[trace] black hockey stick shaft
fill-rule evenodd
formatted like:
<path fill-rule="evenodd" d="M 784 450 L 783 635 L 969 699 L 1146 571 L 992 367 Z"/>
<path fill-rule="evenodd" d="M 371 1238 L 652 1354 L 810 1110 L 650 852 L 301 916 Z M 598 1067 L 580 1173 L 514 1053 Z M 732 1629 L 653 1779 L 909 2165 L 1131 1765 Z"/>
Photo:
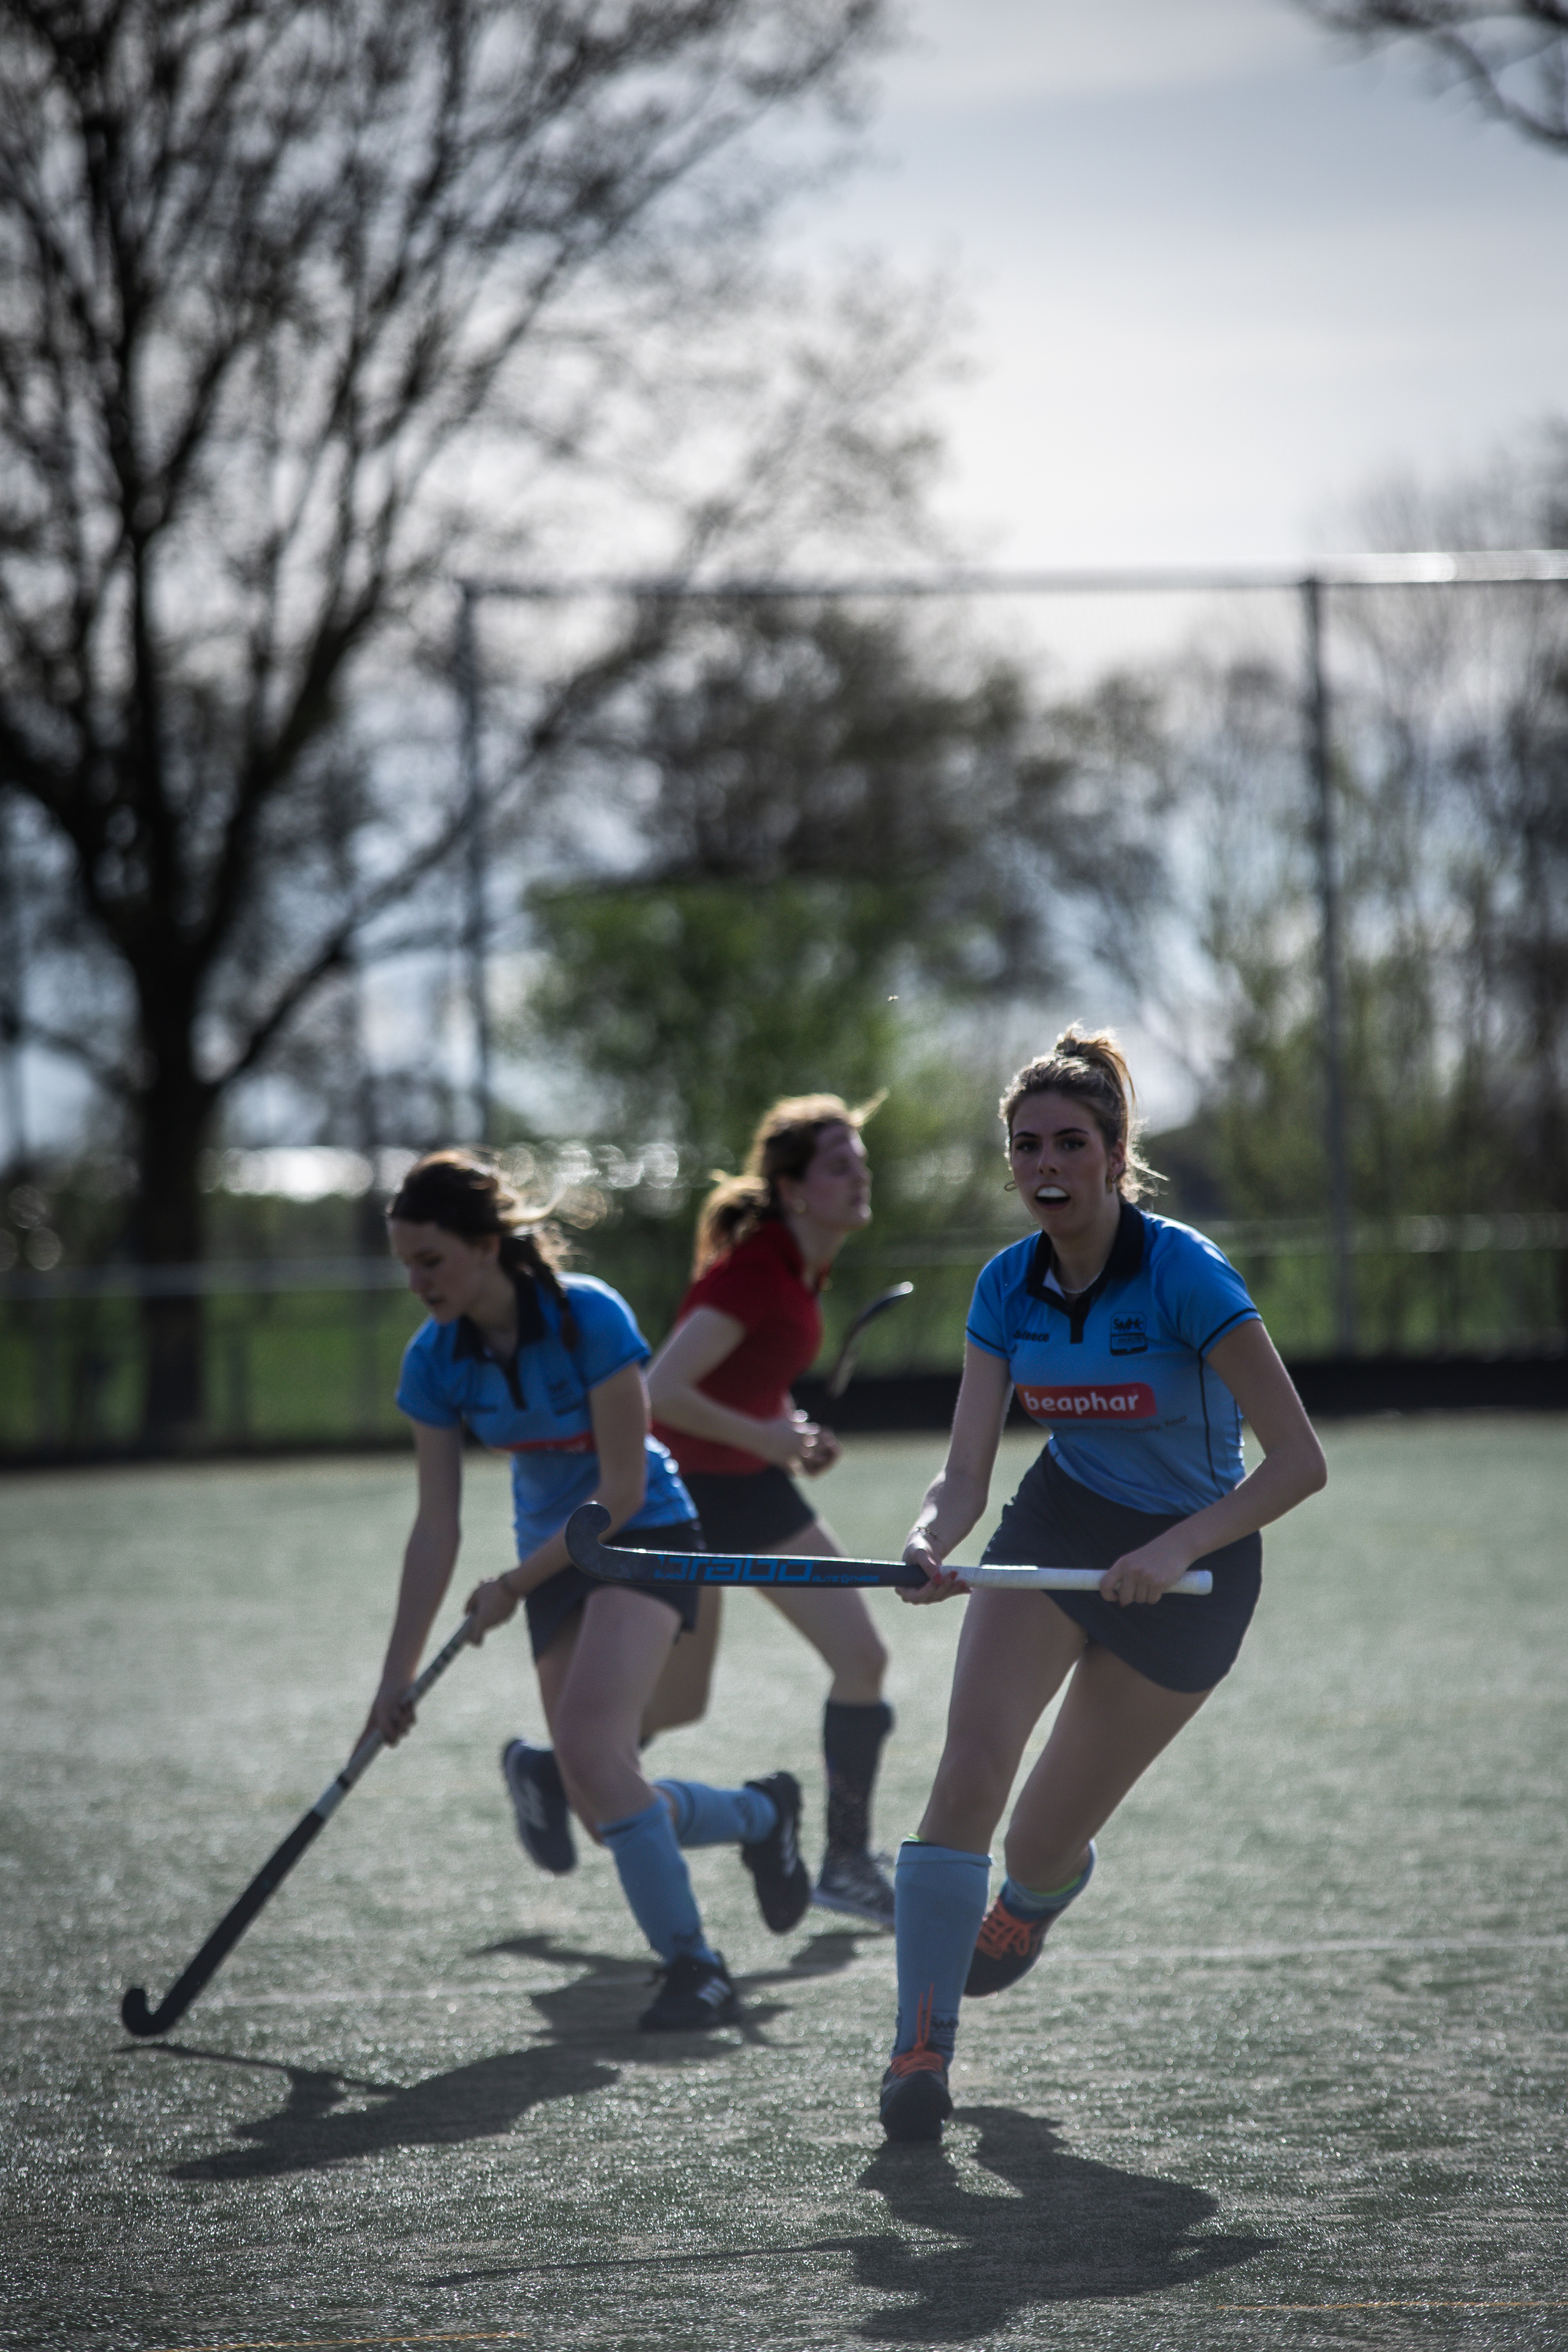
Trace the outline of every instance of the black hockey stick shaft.
<path fill-rule="evenodd" d="M 669 1553 L 605 1547 L 600 1538 L 610 1524 L 610 1515 L 600 1503 L 582 1505 L 567 1520 L 564 1541 L 573 1562 L 586 1572 L 608 1582 L 679 1583 L 725 1586 L 795 1586 L 818 1588 L 920 1585 L 926 1580 L 921 1571 L 904 1563 L 810 1557 L 731 1555 L 716 1552 Z"/>
<path fill-rule="evenodd" d="M 190 2005 L 257 1915 L 268 1902 L 386 1742 L 379 1730 L 367 1731 L 344 1767 L 271 1854 L 218 1924 L 156 2009 L 150 2008 L 143 1987 L 128 1988 L 120 2012 L 126 2030 L 140 2039 L 166 2032 Z M 411 1697 L 420 1700 L 469 1642 L 469 1620 L 466 1619 L 414 1684 Z"/>
<path fill-rule="evenodd" d="M 864 1334 L 869 1324 L 885 1311 L 913 1292 L 914 1285 L 907 1280 L 889 1287 L 873 1299 L 853 1320 L 825 1382 L 825 1395 L 829 1402 L 836 1400 L 845 1391 L 853 1375 Z"/>
<path fill-rule="evenodd" d="M 735 1588 L 921 1587 L 927 1580 L 923 1571 L 903 1561 L 859 1560 L 836 1557 L 793 1555 L 731 1555 L 707 1551 L 673 1553 L 607 1547 L 600 1539 L 611 1518 L 601 1504 L 583 1505 L 567 1521 L 564 1538 L 571 1559 L 581 1570 L 604 1580 L 640 1585 L 679 1583 Z M 1100 1587 L 1104 1570 L 1094 1567 L 987 1563 L 951 1570 L 970 1590 L 987 1588 L 1015 1591 L 1094 1591 Z M 1204 1596 L 1212 1591 L 1212 1570 L 1195 1567 L 1166 1590 L 1187 1596 Z"/>

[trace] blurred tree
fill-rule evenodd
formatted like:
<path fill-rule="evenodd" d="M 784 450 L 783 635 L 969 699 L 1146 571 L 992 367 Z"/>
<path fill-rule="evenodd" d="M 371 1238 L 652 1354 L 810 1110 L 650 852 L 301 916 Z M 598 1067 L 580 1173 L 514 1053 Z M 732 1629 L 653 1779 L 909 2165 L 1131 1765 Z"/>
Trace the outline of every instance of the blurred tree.
<path fill-rule="evenodd" d="M 874 1091 L 887 1070 L 897 1026 L 887 987 L 903 929 L 895 894 L 869 883 L 789 880 L 754 890 L 714 880 L 539 891 L 531 902 L 547 964 L 531 1008 L 531 1028 L 579 1059 L 603 1093 L 586 1107 L 585 1128 L 673 1138 L 699 1160 L 736 1162 L 763 1107 L 781 1094 L 821 1088 L 863 1097 Z"/>
<path fill-rule="evenodd" d="M 426 754 L 386 788 L 348 724 L 373 650 L 405 665 L 437 625 L 430 587 L 454 558 L 516 522 L 526 482 L 582 449 L 596 411 L 637 379 L 647 333 L 697 334 L 783 184 L 777 171 L 724 162 L 763 121 L 813 100 L 837 106 L 879 31 L 881 0 L 577 0 L 526 10 L 495 0 L 313 0 L 282 10 L 235 0 L 3 0 L 0 23 L 0 782 L 32 800 L 69 853 L 66 886 L 93 984 L 50 1024 L 28 1000 L 29 1035 L 86 1064 L 126 1105 L 139 1172 L 135 1245 L 150 1265 L 197 1259 L 204 1244 L 197 1159 L 225 1094 L 272 1053 L 372 928 L 440 868 L 461 819 Z M 202 1374 L 197 1303 L 148 1300 L 147 1429 L 165 1436 L 200 1422 Z M 616 646 L 550 698 L 536 724 L 550 738 L 662 638 L 663 614 L 639 612 Z M 353 887 L 342 888 L 344 809 L 353 803 Z"/>
<path fill-rule="evenodd" d="M 1535 142 L 1568 152 L 1568 6 L 1563 0 L 1298 0 L 1318 22 L 1370 47 L 1409 39 L 1425 50 L 1448 79 L 1465 88 L 1488 115 L 1512 127 Z"/>
<path fill-rule="evenodd" d="M 1568 1210 L 1568 612 L 1558 588 L 1356 593 L 1335 605 L 1335 710 L 1342 816 L 1349 1114 L 1355 1208 L 1368 1217 Z M 1229 1212 L 1250 1216 L 1320 1216 L 1327 1181 L 1317 1120 L 1318 989 L 1312 835 L 1300 768 L 1296 683 L 1262 660 L 1189 666 L 1167 706 L 1183 848 L 1174 901 L 1203 957 L 1206 983 L 1173 966 L 1191 1024 L 1215 1042 L 1201 1116 L 1184 1145 L 1202 1149 Z M 1549 435 L 1539 467 L 1522 466 L 1428 500 L 1408 488 L 1381 501 L 1375 544 L 1419 546 L 1494 542 L 1524 508 L 1541 537 L 1563 501 Z M 1387 1344 L 1399 1344 L 1405 1307 L 1396 1269 L 1382 1299 L 1364 1301 Z M 1558 1321 L 1568 1325 L 1568 1255 L 1560 1260 Z"/>
<path fill-rule="evenodd" d="M 841 604 L 757 601 L 693 615 L 661 671 L 638 683 L 583 753 L 606 772 L 593 805 L 616 804 L 637 851 L 630 872 L 535 888 L 529 901 L 544 964 L 529 1003 L 531 1027 L 605 1086 L 599 1120 L 669 1136 L 700 1157 L 736 1157 L 769 1100 L 809 1087 L 865 1094 L 889 1080 L 900 1034 L 964 999 L 1037 996 L 1097 950 L 1110 961 L 1135 962 L 1138 932 L 1163 876 L 1155 820 L 1163 791 L 1149 702 L 1120 679 L 1083 703 L 1040 710 L 1010 664 L 972 661 L 900 616 Z"/>

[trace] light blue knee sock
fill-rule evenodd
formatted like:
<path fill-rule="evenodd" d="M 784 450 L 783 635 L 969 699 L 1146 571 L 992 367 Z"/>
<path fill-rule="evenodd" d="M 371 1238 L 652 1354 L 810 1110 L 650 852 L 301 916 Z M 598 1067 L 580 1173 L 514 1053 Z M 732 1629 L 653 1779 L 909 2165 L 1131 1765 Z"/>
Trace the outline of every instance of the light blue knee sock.
<path fill-rule="evenodd" d="M 1010 1874 L 1005 1877 L 999 1900 L 1015 1917 L 1028 1922 L 1063 1910 L 1086 1888 L 1094 1871 L 1097 1854 L 1092 1839 L 1089 1845 L 1088 1859 L 1082 1871 L 1060 1887 L 1046 1890 L 1031 1888 L 1014 1879 Z"/>
<path fill-rule="evenodd" d="M 653 1949 L 667 1963 L 684 1954 L 710 1959 L 716 1956 L 705 1939 L 688 1871 L 664 1801 L 658 1797 L 644 1811 L 616 1822 L 601 1824 L 601 1834 L 614 1859 L 628 1905 Z"/>
<path fill-rule="evenodd" d="M 901 1844 L 896 1866 L 896 1944 L 899 2009 L 894 2048 L 895 2057 L 922 2041 L 951 2061 L 963 1987 L 987 1904 L 990 1856 L 910 1839 Z"/>
<path fill-rule="evenodd" d="M 777 1823 L 778 1809 L 763 1791 L 751 1788 L 723 1789 L 676 1780 L 658 1780 L 652 1785 L 668 1795 L 673 1807 L 675 1838 L 681 1848 L 691 1848 L 728 1843 L 752 1843 L 766 1836 Z"/>

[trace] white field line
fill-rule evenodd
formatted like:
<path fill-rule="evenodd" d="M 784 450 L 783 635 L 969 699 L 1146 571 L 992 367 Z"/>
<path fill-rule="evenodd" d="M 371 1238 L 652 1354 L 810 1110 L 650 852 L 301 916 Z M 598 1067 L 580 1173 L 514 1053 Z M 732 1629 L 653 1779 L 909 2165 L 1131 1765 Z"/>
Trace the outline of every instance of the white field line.
<path fill-rule="evenodd" d="M 1568 1950 L 1567 1932 L 1535 1936 L 1470 1934 L 1439 1938 L 1357 1937 L 1210 1947 L 1130 1947 L 1093 1952 L 1058 1948 L 1052 1955 L 1053 1973 L 1092 1971 L 1120 1980 L 1129 1969 L 1152 1966 L 1238 1965 L 1310 1959 L 1320 1957 L 1394 1954 L 1414 1958 L 1478 1953 Z M 529 1987 L 519 1979 L 504 1980 L 457 1980 L 436 1985 L 241 1993 L 199 2000 L 203 2016 L 273 2007 L 299 2009 L 416 2001 L 445 2002 L 454 2012 L 468 1999 L 526 1999 Z M 103 2005 L 78 2003 L 66 2007 L 12 2012 L 3 2020 L 8 2026 L 102 2019 L 114 2003 L 108 1998 Z M 785 1969 L 755 1972 L 770 1986 L 793 1981 L 804 1986 L 840 1972 L 804 1969 L 796 1975 Z M 559 1973 L 570 1973 L 573 1962 L 553 1960 L 545 1964 Z M 743 1990 L 749 1977 L 743 1972 L 738 1980 Z"/>

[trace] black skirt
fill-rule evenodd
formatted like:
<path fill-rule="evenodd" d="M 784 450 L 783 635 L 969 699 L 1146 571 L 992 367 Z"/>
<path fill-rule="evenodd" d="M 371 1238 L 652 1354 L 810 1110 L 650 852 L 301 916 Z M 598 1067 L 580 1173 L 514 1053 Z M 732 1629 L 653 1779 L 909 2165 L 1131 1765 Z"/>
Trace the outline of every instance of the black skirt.
<path fill-rule="evenodd" d="M 696 1505 L 710 1549 L 736 1554 L 766 1554 L 779 1544 L 793 1540 L 812 1524 L 816 1515 L 813 1505 L 782 1467 L 769 1465 L 755 1473 L 681 1472 L 682 1480 Z"/>
<path fill-rule="evenodd" d="M 1218 1683 L 1233 1665 L 1258 1600 L 1261 1576 L 1261 1538 L 1256 1531 L 1193 1563 L 1212 1572 L 1213 1591 L 1205 1596 L 1166 1593 L 1158 1602 L 1121 1605 L 1095 1592 L 1064 1591 L 1044 1595 L 1097 1641 L 1158 1685 L 1178 1692 L 1205 1691 Z M 1047 1451 L 1028 1471 L 984 1552 L 984 1563 L 1085 1567 L 1101 1570 L 1191 1514 L 1154 1515 L 1110 1500 L 1065 1473 Z"/>
<path fill-rule="evenodd" d="M 559 1635 L 563 1625 L 596 1591 L 623 1590 L 645 1593 L 675 1612 L 680 1622 L 672 1639 L 695 1629 L 700 1587 L 693 1584 L 632 1583 L 612 1586 L 570 1564 L 526 1595 L 524 1602 L 533 1658 L 541 1658 Z M 688 1552 L 708 1549 L 701 1527 L 697 1520 L 620 1529 L 610 1540 L 614 1548 L 659 1551 Z"/>

